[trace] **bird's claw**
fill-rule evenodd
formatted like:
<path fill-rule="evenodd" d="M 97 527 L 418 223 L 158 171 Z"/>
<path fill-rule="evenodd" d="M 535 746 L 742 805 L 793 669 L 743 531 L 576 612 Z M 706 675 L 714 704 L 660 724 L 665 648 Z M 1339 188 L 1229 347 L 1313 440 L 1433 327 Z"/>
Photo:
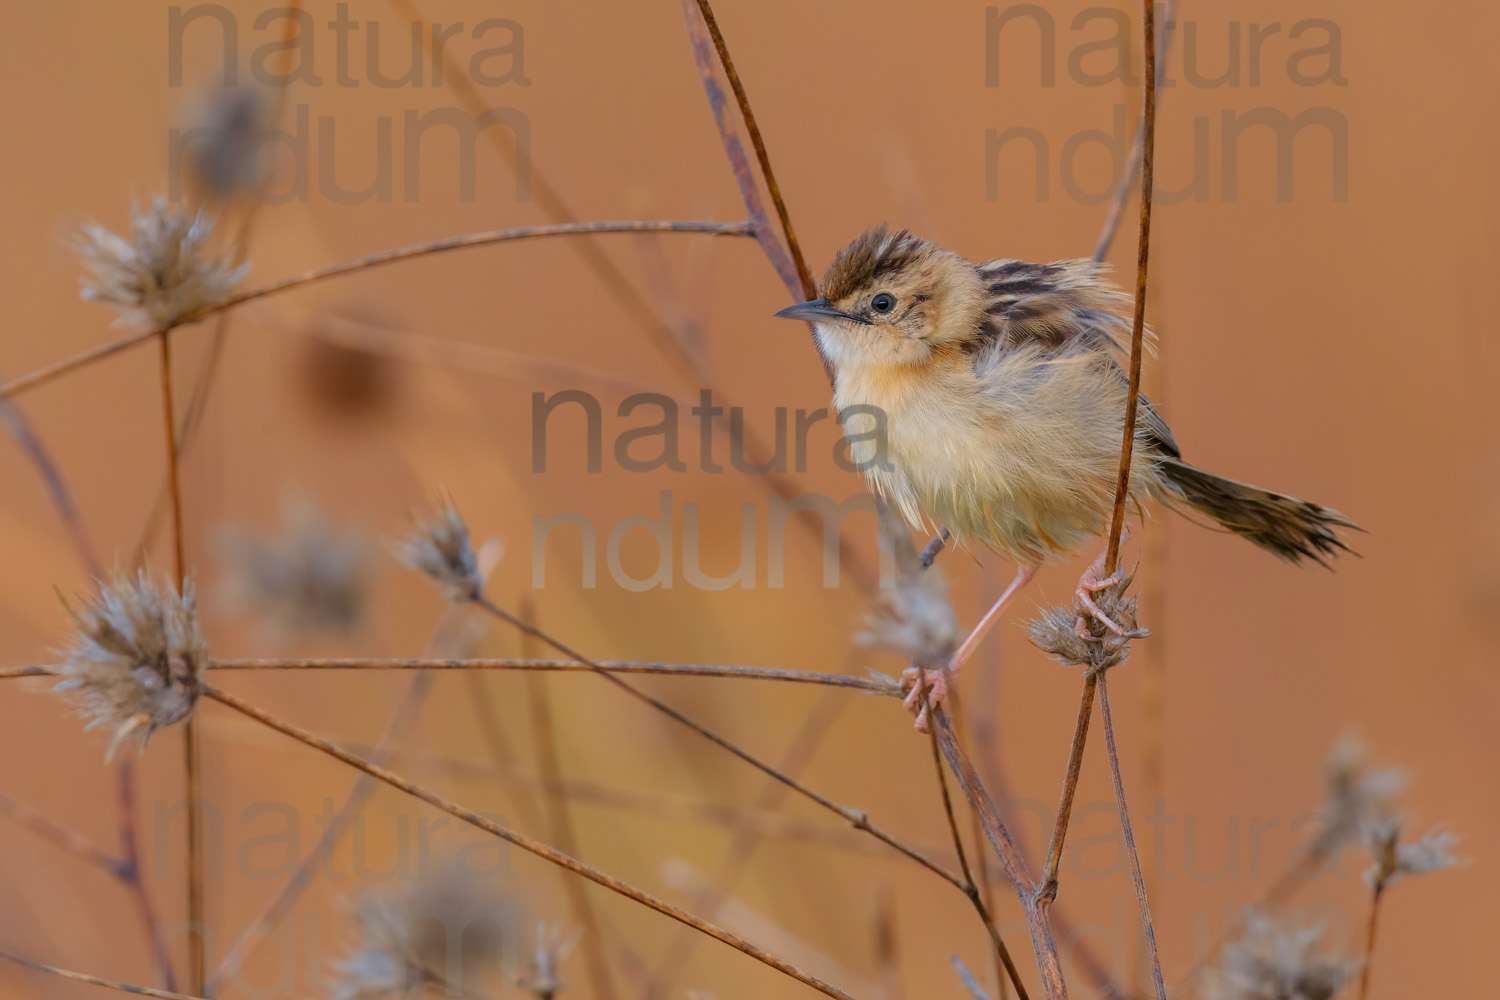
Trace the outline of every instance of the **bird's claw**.
<path fill-rule="evenodd" d="M 911 666 L 903 671 L 903 684 L 910 684 L 910 689 L 903 701 L 904 708 L 916 713 L 915 728 L 922 733 L 928 732 L 929 710 L 938 707 L 949 694 L 949 671 L 945 669 L 932 670 Z"/>
<path fill-rule="evenodd" d="M 1107 577 L 1102 577 L 1105 554 L 1101 554 L 1081 575 L 1075 595 L 1080 604 L 1093 618 L 1110 631 L 1121 637 L 1127 636 L 1127 630 L 1116 622 L 1097 604 L 1092 595 L 1107 589 L 1119 586 L 1124 578 L 1122 570 L 1118 568 Z M 1090 632 L 1084 619 L 1081 615 L 1074 629 L 1080 638 L 1093 641 L 1097 638 Z"/>

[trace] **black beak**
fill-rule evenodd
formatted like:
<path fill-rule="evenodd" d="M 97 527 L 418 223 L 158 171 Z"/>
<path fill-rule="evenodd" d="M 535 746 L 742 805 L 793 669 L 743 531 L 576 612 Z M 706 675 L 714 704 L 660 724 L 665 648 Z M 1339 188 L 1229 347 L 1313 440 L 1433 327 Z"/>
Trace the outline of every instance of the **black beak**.
<path fill-rule="evenodd" d="M 798 319 L 813 322 L 818 320 L 839 319 L 857 321 L 855 318 L 834 308 L 826 299 L 814 299 L 789 306 L 774 314 L 776 318 Z"/>

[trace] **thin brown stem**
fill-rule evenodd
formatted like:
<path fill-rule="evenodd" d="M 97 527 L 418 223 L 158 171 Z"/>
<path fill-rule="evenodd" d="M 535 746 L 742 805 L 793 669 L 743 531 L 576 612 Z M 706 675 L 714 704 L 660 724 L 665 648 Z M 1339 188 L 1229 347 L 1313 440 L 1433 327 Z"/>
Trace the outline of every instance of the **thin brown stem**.
<path fill-rule="evenodd" d="M 103 570 L 94 545 L 84 524 L 67 483 L 51 454 L 26 416 L 13 401 L 6 400 L 0 403 L 0 419 L 40 476 L 59 518 L 67 528 L 86 572 L 96 578 L 103 576 Z"/>
<path fill-rule="evenodd" d="M 730 841 L 716 869 L 695 895 L 694 908 L 711 916 L 716 916 L 750 863 L 765 834 L 764 826 L 749 819 L 753 815 L 775 814 L 789 790 L 786 784 L 774 778 L 767 782 L 748 811 L 735 823 Z M 846 700 L 827 690 L 811 711 L 778 764 L 778 771 L 794 777 L 806 766 Z M 648 1000 L 659 1000 L 670 995 L 673 987 L 690 962 L 698 936 L 681 932 L 668 946 L 648 981 L 644 996 Z"/>
<path fill-rule="evenodd" d="M 1097 685 L 1097 675 L 1090 673 L 1086 675 L 1056 819 L 1052 833 L 1042 878 L 1038 887 L 1039 893 L 1050 903 L 1056 896 L 1058 872 L 1079 779 Z"/>
<path fill-rule="evenodd" d="M 145 935 L 147 946 L 153 957 L 159 981 L 169 991 L 175 991 L 177 987 L 167 948 L 161 932 L 161 925 L 140 866 L 139 840 L 136 825 L 136 779 L 132 762 L 127 757 L 118 766 L 117 805 L 120 843 L 122 855 L 119 864 L 119 873 L 133 901 Z"/>
<path fill-rule="evenodd" d="M 44 839 L 117 877 L 123 877 L 126 863 L 120 858 L 101 848 L 85 837 L 51 820 L 27 804 L 0 794 L 0 815 L 19 825 L 32 831 Z"/>
<path fill-rule="evenodd" d="M 200 309 L 180 318 L 173 326 L 187 325 L 227 311 L 244 304 L 329 279 L 404 260 L 455 250 L 531 238 L 622 233 L 659 232 L 688 233 L 724 236 L 754 236 L 753 226 L 748 222 L 728 223 L 697 221 L 648 221 L 580 222 L 513 228 L 468 234 L 378 252 L 302 273 L 259 288 L 234 294 L 221 303 Z M 0 386 L 0 401 L 11 397 L 157 337 L 158 330 L 141 331 L 82 352 Z"/>
<path fill-rule="evenodd" d="M 1114 506 L 1104 569 L 1106 578 L 1117 568 L 1127 502 L 1139 403 L 1144 334 L 1154 176 L 1157 86 L 1144 86 L 1144 109 L 1141 123 L 1142 145 L 1140 179 L 1140 216 L 1136 282 L 1126 407 Z M 1143 0 L 1144 58 L 1145 65 L 1143 79 L 1155 82 L 1157 74 L 1157 58 L 1155 20 L 1155 0 Z"/>
<path fill-rule="evenodd" d="M 1166 1000 L 1166 993 L 1154 925 L 1149 906 L 1146 886 L 1130 818 L 1117 750 L 1107 683 L 1107 672 L 1100 672 L 1098 686 L 1101 715 L 1107 752 L 1118 812 L 1138 904 L 1140 921 L 1147 948 L 1157 1000 Z"/>
<path fill-rule="evenodd" d="M 776 211 L 787 249 L 793 263 L 803 299 L 810 299 L 816 296 L 816 284 L 805 262 L 769 158 L 765 143 L 748 99 L 748 95 L 737 72 L 709 0 L 697 0 L 697 7 L 713 41 L 714 47 L 726 77 L 736 98 L 744 125 L 755 151 L 761 174 Z"/>
<path fill-rule="evenodd" d="M 1107 256 L 1124 218 L 1125 210 L 1141 170 L 1145 123 L 1144 117 L 1136 130 L 1126 166 L 1119 179 L 1093 254 L 1094 262 L 1103 262 Z M 1154 76 L 1158 93 L 1166 74 L 1167 64 L 1166 55 L 1169 50 L 1176 23 L 1175 16 L 1177 0 L 1166 0 L 1161 35 L 1161 53 L 1157 60 L 1157 69 Z"/>
<path fill-rule="evenodd" d="M 334 850 L 343 834 L 363 806 L 377 789 L 378 783 L 369 775 L 360 775 L 338 808 L 329 819 L 316 843 L 254 921 L 243 928 L 222 958 L 204 992 L 207 997 L 216 996 L 227 982 L 238 974 L 257 946 L 266 940 L 285 918 L 314 877 L 319 867 Z M 398 739 L 415 719 L 431 688 L 433 675 L 419 674 L 414 679 L 391 716 L 370 755 L 371 761 L 382 766 L 393 756 Z"/>
<path fill-rule="evenodd" d="M 535 749 L 544 793 L 543 798 L 550 838 L 564 854 L 578 856 L 580 852 L 570 809 L 562 790 L 561 766 L 558 752 L 556 731 L 546 678 L 538 674 L 526 676 Z M 617 995 L 605 952 L 600 920 L 590 897 L 578 880 L 567 877 L 564 888 L 569 897 L 570 907 L 582 930 L 585 962 L 594 995 L 608 999 Z M 522 607 L 525 620 L 535 622 L 534 608 L 528 603 Z M 523 646 L 534 640 L 523 635 Z"/>
<path fill-rule="evenodd" d="M 866 813 L 834 801 L 698 723 L 674 708 L 618 678 L 597 663 L 580 654 L 546 633 L 501 608 L 482 595 L 476 594 L 472 599 L 478 606 L 524 633 L 533 637 L 573 660 L 578 661 L 633 697 L 702 736 L 740 759 L 827 809 L 841 816 L 857 829 L 865 831 L 956 885 L 962 884 L 959 878 L 919 851 L 871 823 Z"/>
<path fill-rule="evenodd" d="M 1004 873 L 1024 911 L 1044 992 L 1048 1000 L 1066 1000 L 1067 993 L 1062 972 L 1059 948 L 1045 901 L 1040 898 L 1037 885 L 1027 873 L 1024 859 L 1001 817 L 998 809 L 959 742 L 947 713 L 940 708 L 930 715 L 942 755 L 980 821 L 986 838 L 1000 861 Z"/>
<path fill-rule="evenodd" d="M 25 968 L 57 977 L 136 995 L 157 998 L 161 1000 L 197 1000 L 197 998 L 184 994 L 131 984 L 64 969 L 31 960 L 0 950 L 0 958 Z"/>
<path fill-rule="evenodd" d="M 487 819 L 376 764 L 296 726 L 278 719 L 253 705 L 210 685 L 204 685 L 204 695 L 262 724 L 363 772 L 459 820 L 489 833 L 526 851 L 697 930 L 826 995 L 852 1000 L 849 994 L 808 974 L 799 968 L 716 926 L 532 838 Z"/>
<path fill-rule="evenodd" d="M 195 994 L 203 995 L 206 977 L 205 954 L 205 860 L 203 856 L 200 818 L 201 778 L 198 745 L 197 718 L 195 714 L 189 716 L 183 728 L 184 793 L 187 805 L 186 824 L 187 901 L 190 986 Z M 158 330 L 160 372 L 171 517 L 175 585 L 179 593 L 185 593 L 187 582 L 181 487 L 172 374 L 171 327 Z"/>
<path fill-rule="evenodd" d="M 1378 918 L 1384 887 L 1378 884 L 1372 892 L 1369 914 L 1366 928 L 1364 954 L 1359 983 L 1358 1000 L 1368 1000 L 1371 971 L 1376 940 Z"/>
<path fill-rule="evenodd" d="M 973 905 L 990 938 L 998 961 L 1003 967 L 1021 1000 L 1029 1000 L 1029 995 L 972 873 L 956 817 L 945 773 L 944 761 L 935 726 L 928 726 L 931 750 L 945 815 L 964 882 L 962 889 Z M 930 718 L 935 709 L 928 691 L 924 696 Z"/>

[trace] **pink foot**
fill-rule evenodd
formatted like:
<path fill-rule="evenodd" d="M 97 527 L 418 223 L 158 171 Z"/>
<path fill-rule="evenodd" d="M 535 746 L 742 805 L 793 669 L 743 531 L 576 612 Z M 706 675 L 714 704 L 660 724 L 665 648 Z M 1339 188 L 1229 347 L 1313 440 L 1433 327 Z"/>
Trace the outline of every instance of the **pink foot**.
<path fill-rule="evenodd" d="M 911 684 L 911 689 L 903 701 L 905 709 L 916 712 L 915 727 L 920 732 L 928 732 L 928 721 L 929 707 L 936 708 L 946 699 L 949 689 L 949 673 L 948 669 L 926 670 L 913 666 L 903 670 L 903 680 Z"/>
<path fill-rule="evenodd" d="M 1093 594 L 1111 587 L 1118 586 L 1122 579 L 1122 572 L 1118 569 L 1108 577 L 1102 577 L 1105 556 L 1102 552 L 1099 557 L 1086 569 L 1079 581 L 1078 587 L 1075 593 L 1080 603 L 1095 620 L 1117 635 L 1124 637 L 1128 631 L 1106 614 L 1093 599 Z M 1087 628 L 1087 624 L 1081 616 L 1074 628 L 1081 638 L 1092 638 Z"/>

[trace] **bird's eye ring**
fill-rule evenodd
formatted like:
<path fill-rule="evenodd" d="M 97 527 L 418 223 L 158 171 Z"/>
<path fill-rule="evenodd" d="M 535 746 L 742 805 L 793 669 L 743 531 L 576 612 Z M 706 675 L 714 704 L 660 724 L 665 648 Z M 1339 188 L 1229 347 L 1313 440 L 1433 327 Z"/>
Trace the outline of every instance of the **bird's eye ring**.
<path fill-rule="evenodd" d="M 896 304 L 896 300 L 894 296 L 889 293 L 882 292 L 874 296 L 871 301 L 871 307 L 876 313 L 886 314 L 891 312 L 894 308 Z"/>

